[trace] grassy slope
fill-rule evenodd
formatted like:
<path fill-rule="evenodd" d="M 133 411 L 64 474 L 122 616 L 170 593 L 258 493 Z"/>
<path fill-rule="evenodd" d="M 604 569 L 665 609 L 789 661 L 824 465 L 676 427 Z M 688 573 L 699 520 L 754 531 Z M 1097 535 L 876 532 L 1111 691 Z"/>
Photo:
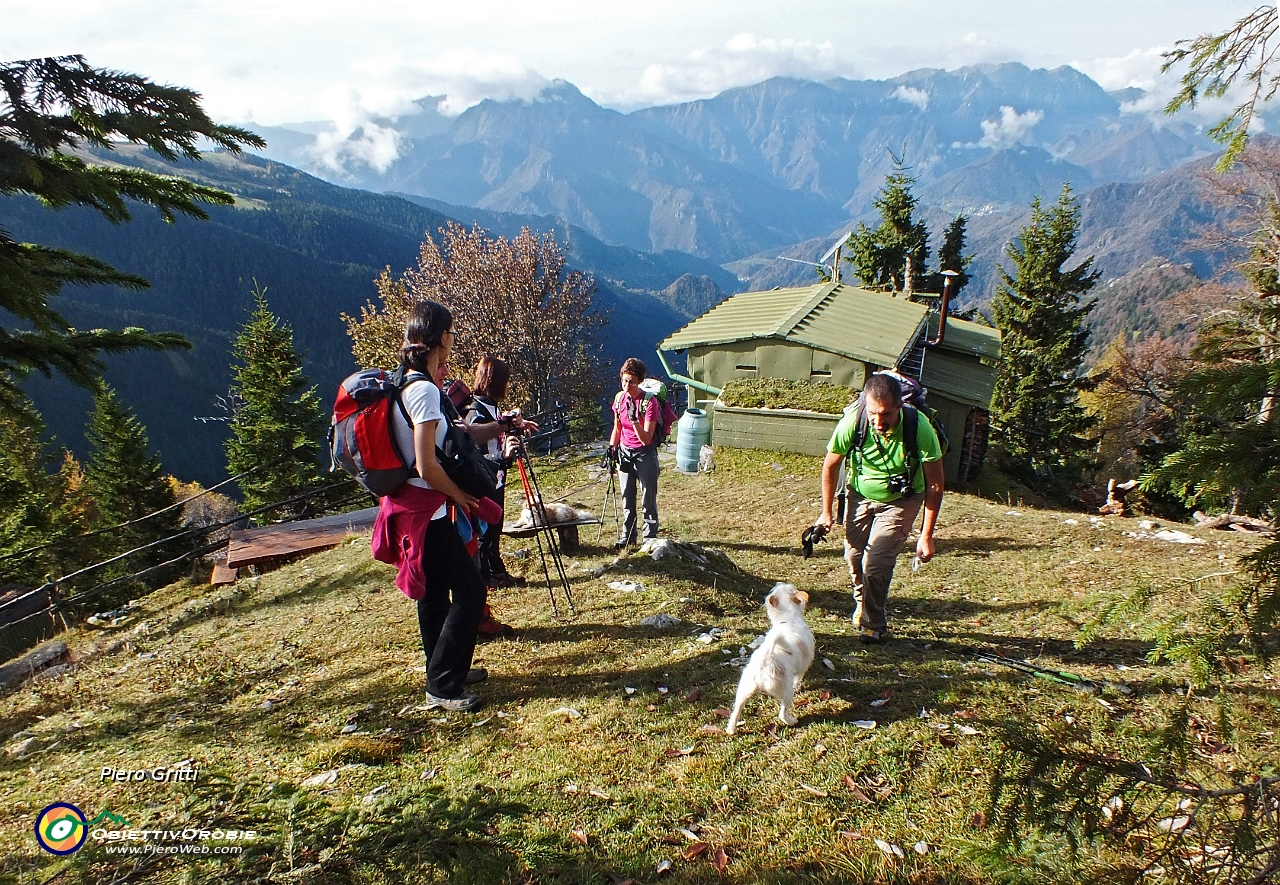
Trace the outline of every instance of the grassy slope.
<path fill-rule="evenodd" d="M 798 532 L 816 516 L 817 462 L 797 456 L 722 451 L 715 475 L 690 477 L 664 471 L 660 495 L 664 531 L 726 552 L 738 570 L 632 556 L 595 578 L 588 572 L 613 560 L 601 546 L 568 558 L 578 615 L 552 620 L 545 587 L 502 591 L 493 602 L 520 636 L 477 648 L 492 677 L 481 687 L 489 705 L 477 716 L 417 710 L 423 686 L 415 613 L 361 539 L 228 589 L 178 584 L 145 599 L 141 613 L 109 637 L 70 633 L 72 648 L 123 640 L 123 648 L 87 658 L 72 672 L 0 697 L 0 742 L 11 747 L 22 730 L 36 735 L 35 753 L 0 759 L 0 881 L 99 882 L 133 871 L 132 881 L 534 881 L 548 883 L 658 880 L 658 863 L 673 861 L 672 882 L 996 882 L 972 857 L 997 836 L 979 820 L 1000 748 L 991 729 L 1009 719 L 1034 724 L 1069 716 L 1117 750 L 1142 757 L 1141 733 L 1157 724 L 1183 678 L 1176 667 L 1146 665 L 1144 642 L 1120 634 L 1075 651 L 1070 639 L 1103 599 L 1153 580 L 1175 581 L 1221 571 L 1248 543 L 1230 533 L 1212 533 L 1197 547 L 1124 537 L 1134 520 L 1064 525 L 1070 514 L 1018 508 L 953 493 L 944 504 L 939 558 L 913 576 L 904 557 L 892 593 L 896 641 L 870 650 L 855 642 L 848 621 L 851 605 L 838 547 L 825 543 L 811 561 L 798 556 Z M 779 727 L 773 702 L 755 699 L 737 738 L 717 731 L 738 679 L 730 658 L 766 626 L 759 602 L 776 579 L 808 589 L 819 652 L 800 700 L 801 725 Z M 147 859 L 138 870 L 90 845 L 65 861 L 38 852 L 30 828 L 38 810 L 59 800 L 73 802 L 91 816 L 107 808 L 138 826 L 245 827 L 266 834 L 257 849 L 236 860 Z M 1130 682 L 1135 695 L 1108 694 L 1113 713 L 1086 694 L 973 663 L 962 650 L 978 644 L 1083 674 Z M 1280 718 L 1274 681 L 1248 670 L 1238 678 L 1257 687 L 1245 725 L 1217 764 L 1258 770 Z M 201 769 L 196 785 L 100 784 L 101 766 L 152 768 L 184 759 Z M 585 462 L 545 466 L 543 481 L 598 510 L 602 486 L 587 484 Z M 638 623 L 659 610 L 685 619 L 687 628 L 661 634 Z M 324 790 L 299 788 L 305 778 L 337 768 L 337 782 Z M 643 582 L 643 592 L 613 592 L 605 584 L 625 577 Z M 892 861 L 876 847 L 877 838 L 903 846 L 906 858 Z M 692 843 L 680 828 L 697 832 L 710 850 L 686 860 Z M 723 627 L 727 635 L 707 645 L 693 627 Z M 722 877 L 712 863 L 718 848 L 729 858 Z M 853 720 L 876 720 L 874 731 L 853 726 Z"/>

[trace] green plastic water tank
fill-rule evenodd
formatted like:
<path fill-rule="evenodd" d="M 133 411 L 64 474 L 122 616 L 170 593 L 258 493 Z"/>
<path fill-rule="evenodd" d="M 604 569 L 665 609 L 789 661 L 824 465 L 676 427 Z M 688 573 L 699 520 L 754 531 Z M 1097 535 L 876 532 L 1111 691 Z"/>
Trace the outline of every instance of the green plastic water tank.
<path fill-rule="evenodd" d="M 697 471 L 701 448 L 709 442 L 712 424 L 711 419 L 705 410 L 690 407 L 684 413 L 677 424 L 676 466 L 678 470 L 691 473 Z"/>

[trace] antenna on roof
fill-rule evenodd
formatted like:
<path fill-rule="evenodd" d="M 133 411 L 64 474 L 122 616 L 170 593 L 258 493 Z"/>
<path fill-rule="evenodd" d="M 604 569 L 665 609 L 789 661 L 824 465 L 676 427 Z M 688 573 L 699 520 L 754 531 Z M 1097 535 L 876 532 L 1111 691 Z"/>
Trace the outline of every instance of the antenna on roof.
<path fill-rule="evenodd" d="M 854 232 L 850 229 L 840 236 L 827 252 L 819 259 L 820 263 L 831 269 L 832 282 L 840 283 L 840 252 L 842 248 L 848 241 Z"/>
<path fill-rule="evenodd" d="M 845 232 L 825 254 L 815 262 L 798 259 L 783 255 L 779 255 L 776 260 L 782 260 L 796 263 L 800 263 L 821 268 L 826 268 L 830 273 L 831 281 L 838 284 L 840 280 L 839 254 L 842 247 L 852 235 L 852 229 Z"/>

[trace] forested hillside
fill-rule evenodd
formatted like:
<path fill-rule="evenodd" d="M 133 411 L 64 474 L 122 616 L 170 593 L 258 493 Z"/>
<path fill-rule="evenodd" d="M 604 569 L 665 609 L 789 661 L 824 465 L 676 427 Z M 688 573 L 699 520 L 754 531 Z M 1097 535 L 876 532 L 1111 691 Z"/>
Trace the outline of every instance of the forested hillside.
<path fill-rule="evenodd" d="M 211 154 L 200 164 L 181 164 L 179 174 L 236 194 L 235 208 L 212 208 L 210 222 L 182 220 L 166 225 L 148 208 L 137 209 L 133 222 L 116 228 L 88 209 L 51 212 L 30 198 L 0 199 L 0 224 L 17 238 L 82 251 L 152 281 L 150 290 L 135 293 L 104 286 L 67 290 L 59 300 L 62 311 L 76 326 L 116 328 L 131 325 L 183 333 L 194 343 L 192 351 L 122 356 L 109 360 L 108 378 L 145 424 L 167 470 L 183 478 L 209 482 L 223 475 L 223 423 L 196 419 L 222 417 L 215 399 L 228 391 L 231 338 L 250 313 L 254 281 L 267 289 L 273 311 L 294 326 L 298 346 L 306 352 L 306 371 L 327 402 L 338 381 L 354 367 L 340 313 L 356 311 L 376 293 L 372 281 L 385 266 L 397 274 L 413 263 L 423 236 L 445 223 L 445 213 L 401 198 L 340 188 L 265 158 Z M 704 270 L 728 284 L 724 272 L 689 255 L 673 260 L 610 247 L 577 232 L 568 238 L 574 262 L 600 277 L 599 308 L 612 316 L 605 332 L 605 356 L 613 361 L 632 352 L 650 356 L 653 343 L 684 322 L 686 317 L 645 290 L 662 290 L 683 274 Z M 81 433 L 90 397 L 64 382 L 34 379 L 28 387 L 57 440 L 82 452 Z M 131 163 L 161 172 L 175 169 L 144 152 L 123 146 L 109 161 Z M 610 278 L 624 279 L 634 290 L 607 283 Z M 452 216 L 470 224 L 465 209 Z"/>

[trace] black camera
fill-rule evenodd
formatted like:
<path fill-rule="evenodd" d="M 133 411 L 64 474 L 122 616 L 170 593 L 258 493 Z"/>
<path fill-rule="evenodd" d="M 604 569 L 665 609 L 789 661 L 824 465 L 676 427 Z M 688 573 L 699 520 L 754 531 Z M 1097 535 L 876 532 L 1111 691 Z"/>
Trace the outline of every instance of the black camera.
<path fill-rule="evenodd" d="M 886 481 L 886 485 L 887 491 L 891 494 L 897 495 L 902 499 L 907 499 L 913 496 L 915 492 L 911 478 L 908 474 L 903 473 L 889 476 Z"/>

